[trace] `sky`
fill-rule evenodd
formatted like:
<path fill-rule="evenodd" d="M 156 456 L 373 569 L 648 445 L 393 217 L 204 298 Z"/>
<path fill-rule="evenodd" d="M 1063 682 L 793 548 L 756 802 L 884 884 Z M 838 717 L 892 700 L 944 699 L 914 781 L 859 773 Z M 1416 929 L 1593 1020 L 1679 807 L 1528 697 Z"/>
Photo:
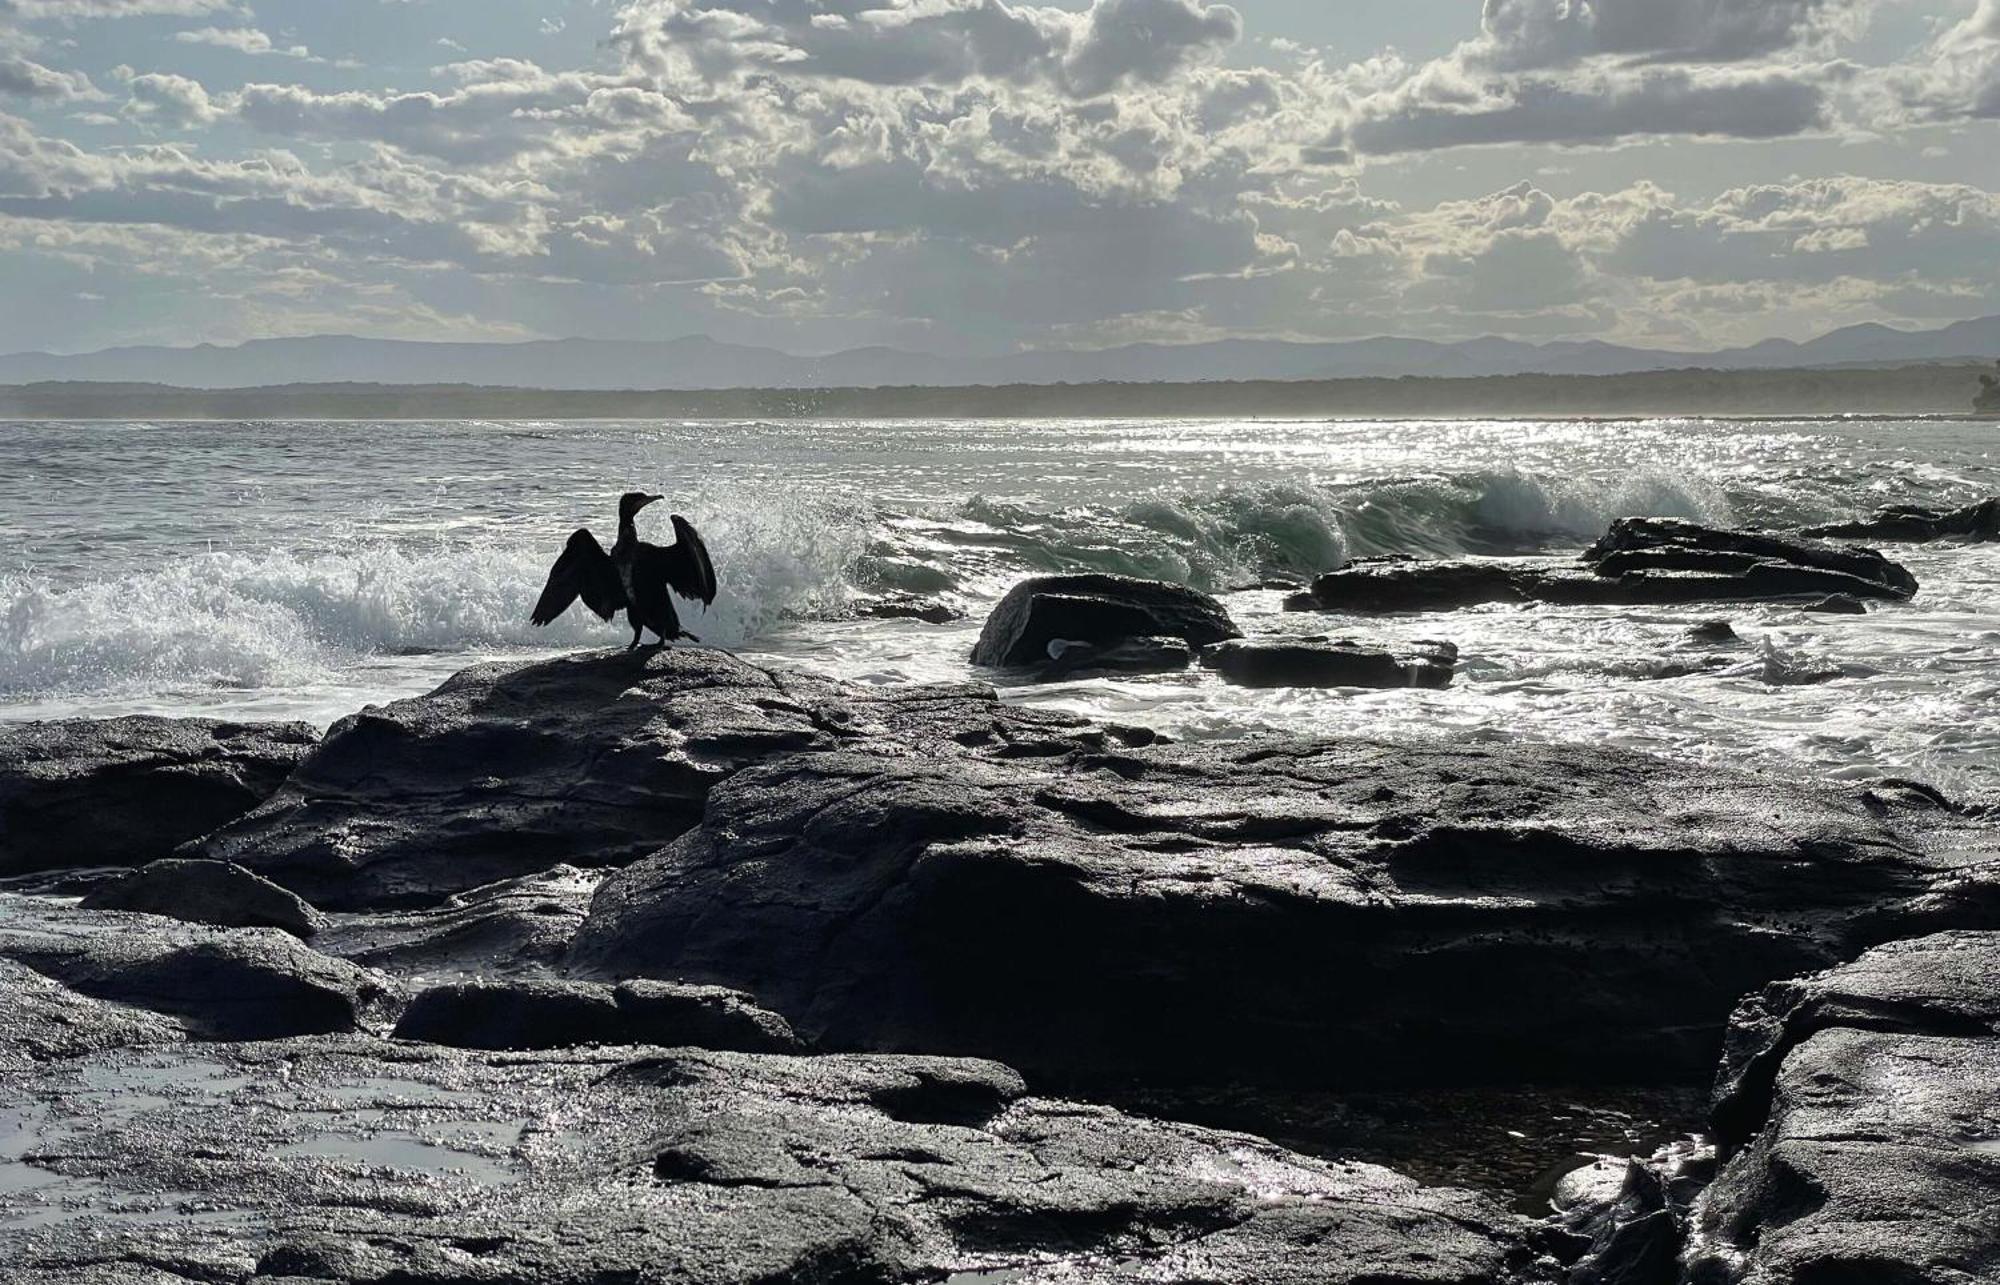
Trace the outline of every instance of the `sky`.
<path fill-rule="evenodd" d="M 2000 0 L 993 0 L 0 0 L 0 351 L 56 351 L 328 333 L 445 340 L 713 337 L 813 353 L 874 344 L 961 354 L 1237 338 L 1335 340 L 1377 335 L 1594 339 L 1688 350 L 1813 334 L 1860 321 L 1919 328 L 2000 311 Z"/>

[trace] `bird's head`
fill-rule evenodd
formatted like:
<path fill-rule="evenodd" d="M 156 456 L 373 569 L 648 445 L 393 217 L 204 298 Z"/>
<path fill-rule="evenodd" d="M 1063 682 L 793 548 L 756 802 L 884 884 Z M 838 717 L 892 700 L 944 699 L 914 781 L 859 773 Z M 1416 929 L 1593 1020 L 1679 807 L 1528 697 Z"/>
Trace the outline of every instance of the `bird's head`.
<path fill-rule="evenodd" d="M 620 522 L 631 522 L 642 509 L 666 497 L 640 492 L 628 492 L 622 496 L 619 505 Z"/>

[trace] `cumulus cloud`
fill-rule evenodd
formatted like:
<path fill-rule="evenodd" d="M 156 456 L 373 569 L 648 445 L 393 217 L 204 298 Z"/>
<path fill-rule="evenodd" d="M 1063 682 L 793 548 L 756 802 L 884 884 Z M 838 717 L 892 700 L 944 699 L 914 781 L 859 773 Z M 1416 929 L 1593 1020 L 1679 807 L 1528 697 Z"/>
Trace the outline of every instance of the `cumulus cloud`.
<path fill-rule="evenodd" d="M 157 16 L 189 17 L 241 11 L 236 0 L 0 0 L 0 16 L 13 16 L 25 20 L 75 22 L 84 20 Z"/>
<path fill-rule="evenodd" d="M 20 54 L 0 53 L 0 94 L 24 99 L 60 102 L 100 100 L 103 96 L 83 72 L 53 70 Z"/>
<path fill-rule="evenodd" d="M 1862 93 L 1884 104 L 1875 122 L 1974 116 L 2000 34 L 1994 0 L 1940 29 L 1931 62 L 1858 71 L 1839 60 L 1851 0 L 1487 0 L 1478 28 L 1442 57 L 1411 63 L 1389 53 L 1344 67 L 1298 48 L 1263 63 L 1239 8 L 1206 0 L 1102 0 L 1072 8 L 997 0 L 625 0 L 589 66 L 563 70 L 516 58 L 458 58 L 396 85 L 322 66 L 302 83 L 283 76 L 274 41 L 246 21 L 182 24 L 169 40 L 263 57 L 253 84 L 203 83 L 170 70 L 124 68 L 120 145 L 86 149 L 47 120 L 95 89 L 36 45 L 0 47 L 0 88 L 31 104 L 0 123 L 0 228 L 48 229 L 61 254 L 162 273 L 255 271 L 261 308 L 293 289 L 301 313 L 383 289 L 410 307 L 507 321 L 543 305 L 560 315 L 742 326 L 757 334 L 948 336 L 955 344 L 1496 331 L 1686 342 L 1735 341 L 1772 326 L 1972 310 L 2000 289 L 2000 221 L 1983 190 L 1834 175 L 1683 198 L 1667 183 L 1552 178 L 1574 189 L 1457 179 L 1456 199 L 1391 202 L 1377 173 L 1414 154 L 1498 143 L 1613 148 L 1630 139 L 1768 139 L 1838 130 Z M 465 50 L 429 28 L 416 48 Z"/>
<path fill-rule="evenodd" d="M 252 27 L 236 27 L 224 28 L 209 26 L 175 33 L 174 39 L 179 43 L 200 44 L 229 49 L 252 56 L 276 55 L 308 61 L 318 61 L 304 45 L 277 46 L 263 30 Z"/>

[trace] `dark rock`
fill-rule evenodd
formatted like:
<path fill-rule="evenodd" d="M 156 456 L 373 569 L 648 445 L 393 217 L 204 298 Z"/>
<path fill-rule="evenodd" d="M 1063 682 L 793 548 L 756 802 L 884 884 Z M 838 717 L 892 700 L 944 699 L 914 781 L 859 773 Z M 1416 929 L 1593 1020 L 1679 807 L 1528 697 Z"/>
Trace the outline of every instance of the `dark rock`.
<path fill-rule="evenodd" d="M 1656 554 L 1741 555 L 1795 569 L 1816 569 L 1860 580 L 1898 598 L 1910 598 L 1919 590 L 1917 580 L 1904 568 L 1870 549 L 1829 544 L 1822 541 L 1764 532 L 1723 530 L 1669 518 L 1626 518 L 1613 523 L 1607 534 L 1583 554 L 1585 562 L 1600 564 L 1614 556 L 1642 551 Z"/>
<path fill-rule="evenodd" d="M 1449 610 L 1492 603 L 1530 601 L 1529 588 L 1538 577 L 1570 570 L 1569 564 L 1553 559 L 1489 559 L 1472 561 L 1380 562 L 1351 565 L 1316 578 L 1310 595 L 1316 609 L 1357 612 L 1424 612 Z"/>
<path fill-rule="evenodd" d="M 1742 641 L 1729 621 L 1724 619 L 1712 619 L 1700 622 L 1688 629 L 1687 636 L 1690 641 L 1703 645 L 1719 645 Z"/>
<path fill-rule="evenodd" d="M 435 1043 L 453 1047 L 492 1050 L 549 1050 L 592 1044 L 624 1044 L 622 1016 L 610 986 L 545 979 L 519 979 L 491 983 L 475 982 L 441 985 L 422 991 L 411 1000 L 394 1030 L 397 1039 Z"/>
<path fill-rule="evenodd" d="M 197 1038 L 251 1040 L 359 1030 L 387 998 L 386 982 L 378 975 L 313 951 L 276 929 L 218 929 L 153 918 L 141 921 L 119 913 L 67 909 L 23 898 L 0 898 L 0 958 L 30 969 L 83 995 L 173 1017 Z"/>
<path fill-rule="evenodd" d="M 1717 1135 L 1734 1154 L 1696 1206 L 1686 1279 L 1704 1285 L 1745 1282 L 1797 1285 L 1832 1282 L 1944 1285 L 2000 1278 L 2000 1035 L 2000 932 L 1964 932 L 1894 943 L 1823 975 L 1771 986 L 1738 1011 L 1718 1092 Z"/>
<path fill-rule="evenodd" d="M 138 865 L 171 854 L 176 847 L 244 814 L 274 792 L 318 738 L 306 724 L 238 724 L 203 720 L 137 717 L 0 725 L 0 875 L 75 866 Z"/>
<path fill-rule="evenodd" d="M 1822 601 L 1830 596 L 1905 601 L 1918 590 L 1909 571 L 1872 550 L 1757 532 L 1723 531 L 1669 519 L 1621 519 L 1578 563 L 1558 558 L 1496 558 L 1447 561 L 1358 561 L 1316 579 L 1309 600 L 1287 603 L 1287 608 L 1358 612 L 1437 611 L 1494 603 L 1544 602 L 1562 605 L 1676 605 L 1715 601 Z"/>
<path fill-rule="evenodd" d="M 1129 674 L 1173 673 L 1186 670 L 1194 663 L 1195 653 L 1183 639 L 1169 637 L 1136 637 L 1101 646 L 1085 643 L 1053 643 L 1050 650 L 1055 653 L 1041 671 L 1043 677 L 1050 680 L 1094 674 L 1120 673 Z"/>
<path fill-rule="evenodd" d="M 1103 574 L 1077 574 L 1037 577 L 1016 585 L 992 611 L 972 655 L 973 664 L 999 668 L 1041 666 L 1051 658 L 1051 642 L 1082 642 L 1101 648 L 1130 639 L 1160 636 L 1178 638 L 1196 649 L 1240 635 L 1216 599 L 1184 586 Z"/>
<path fill-rule="evenodd" d="M 661 976 L 733 986 L 756 994 L 817 1046 L 995 1055 L 1034 1071 L 1345 1084 L 1703 1076 L 1714 1063 L 1729 1007 L 1756 985 L 1845 959 L 1879 940 L 1993 916 L 2000 891 L 1959 874 L 1991 859 L 1993 836 L 1948 813 L 1626 754 L 1577 748 L 1277 740 L 1234 746 L 1177 747 L 1037 763 L 930 763 L 853 754 L 800 756 L 741 775 L 713 794 L 703 827 L 604 883 L 571 952 L 574 965 L 604 977 Z"/>
<path fill-rule="evenodd" d="M 542 969 L 560 959 L 583 918 L 603 873 L 559 865 L 551 870 L 458 893 L 434 907 L 391 910 L 340 916 L 314 940 L 319 950 L 354 962 L 403 974 L 499 976 Z"/>
<path fill-rule="evenodd" d="M 1405 656 L 1348 640 L 1270 638 L 1228 641 L 1203 650 L 1202 663 L 1233 684 L 1258 688 L 1291 687 L 1441 688 L 1449 686 L 1456 672 L 1457 648 L 1449 643 L 1423 644 Z"/>
<path fill-rule="evenodd" d="M 1741 1149 L 1770 1118 L 1775 1078 L 1790 1052 L 1821 1032 L 1842 1027 L 1903 1034 L 1980 1038 L 2000 1031 L 2000 933 L 1954 932 L 1886 944 L 1843 966 L 1815 976 L 1775 982 L 1743 1001 L 1732 1018 L 1722 1068 L 1718 1077 L 1713 1117 L 1716 1139 L 1726 1158 Z"/>
<path fill-rule="evenodd" d="M 1153 1285 L 1549 1285 L 1520 1219 L 1469 1193 L 1423 1187 L 1384 1168 L 1303 1158 L 1257 1139 L 1027 1096 L 1018 1075 L 994 1064 L 922 1058 L 766 1057 L 681 1050 L 635 1058 L 632 1052 L 481 1053 L 350 1038 L 100 1054 L 0 1080 L 6 1101 L 35 1103 L 27 1130 L 0 1160 L 0 1257 L 11 1279 L 118 1281 L 307 1281 L 372 1285 L 495 1282 L 578 1285 L 647 1281 L 740 1285 L 978 1280 L 1144 1280 Z M 122 1103 L 90 1088 L 138 1078 L 150 1099 Z"/>
<path fill-rule="evenodd" d="M 1871 519 L 1806 528 L 1800 534 L 1811 537 L 1856 538 L 1896 542 L 1927 542 L 1952 539 L 1980 542 L 2000 539 L 2000 498 L 1992 498 L 1954 510 L 1941 510 L 1912 505 L 1896 505 L 1880 509 Z"/>
<path fill-rule="evenodd" d="M 233 864 L 206 860 L 168 859 L 154 862 L 92 892 L 81 903 L 87 909 L 135 911 L 223 927 L 273 927 L 309 940 L 324 925 L 324 917 L 294 894 Z"/>
<path fill-rule="evenodd" d="M 804 1051 L 804 1046 L 783 1017 L 757 1006 L 752 997 L 726 988 L 634 979 L 617 985 L 615 994 L 629 1042 L 665 1046 L 686 1046 L 751 1053 L 787 1053 Z"/>
<path fill-rule="evenodd" d="M 854 608 L 858 617 L 866 619 L 911 619 L 938 625 L 953 623 L 965 619 L 967 613 L 960 607 L 945 600 L 904 593 L 895 593 L 863 600 Z"/>
<path fill-rule="evenodd" d="M 561 866 L 613 867 L 655 850 L 698 821 L 710 788 L 742 767 L 791 753 L 878 744 L 892 753 L 1023 755 L 1058 754 L 1105 743 L 1109 734 L 1072 717 L 1002 706 L 990 688 L 974 686 L 849 690 L 817 677 L 771 673 L 715 650 L 678 647 L 636 652 L 592 653 L 526 665 L 483 665 L 460 673 L 429 695 L 369 710 L 339 722 L 281 791 L 257 810 L 190 847 L 185 855 L 235 862 L 330 911 L 435 905 L 456 893 Z"/>
<path fill-rule="evenodd" d="M 542 978 L 445 983 L 422 991 L 407 1006 L 393 1033 L 399 1039 L 481 1050 L 549 1050 L 594 1045 L 692 1046 L 739 1052 L 800 1052 L 804 1048 L 782 1017 L 758 1008 L 749 996 L 722 988 L 641 980 L 620 985 Z"/>
<path fill-rule="evenodd" d="M 1690 1188 L 1676 1189 L 1673 1172 L 1687 1167 L 1687 1158 L 1671 1150 L 1651 1160 L 1604 1158 L 1589 1168 L 1566 1176 L 1556 1192 L 1557 1224 L 1587 1246 L 1570 1267 L 1566 1285 L 1677 1285 Z M 1712 1152 L 1701 1147 L 1699 1167 L 1704 1177 L 1712 1172 Z"/>
<path fill-rule="evenodd" d="M 152 1046 L 184 1040 L 186 1028 L 175 1018 L 87 996 L 21 964 L 0 957 L 0 1031 L 0 1076 L 102 1049 L 132 1046 Z M 0 1186 L 4 1186 L 4 1162 L 0 1162 Z"/>

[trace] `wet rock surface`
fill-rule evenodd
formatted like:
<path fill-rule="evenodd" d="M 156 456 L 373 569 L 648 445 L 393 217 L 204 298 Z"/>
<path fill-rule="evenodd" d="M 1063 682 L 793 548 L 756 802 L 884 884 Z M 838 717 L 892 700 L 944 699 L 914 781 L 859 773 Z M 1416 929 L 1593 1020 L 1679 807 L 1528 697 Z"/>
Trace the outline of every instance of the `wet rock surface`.
<path fill-rule="evenodd" d="M 1233 684 L 1260 688 L 1289 687 L 1443 688 L 1449 686 L 1455 675 L 1459 649 L 1449 643 L 1419 643 L 1400 653 L 1349 640 L 1317 638 L 1258 638 L 1223 642 L 1203 650 L 1202 663 Z"/>
<path fill-rule="evenodd" d="M 0 1256 L 19 1281 L 63 1281 L 117 1271 L 225 1283 L 284 1278 L 347 1282 L 537 1281 L 538 1285 L 594 1285 L 613 1280 L 680 1282 L 936 1281 L 961 1271 L 976 1279 L 1126 1279 L 1213 1283 L 1290 1281 L 1475 1285 L 1552 1280 L 1527 1242 L 1527 1225 L 1474 1195 L 1419 1186 L 1382 1168 L 1307 1160 L 1257 1140 L 1028 1096 L 1018 1075 L 990 1062 L 880 1057 L 801 1058 L 635 1049 L 541 1054 L 475 1053 L 350 1037 L 96 1053 L 44 1069 L 30 1080 L 0 1075 L 18 1124 L 0 1165 Z"/>
<path fill-rule="evenodd" d="M 231 863 L 199 860 L 168 859 L 157 861 L 92 891 L 81 903 L 85 909 L 136 911 L 222 927 L 272 927 L 309 939 L 324 926 L 324 917 L 294 894 Z"/>
<path fill-rule="evenodd" d="M 617 985 L 545 978 L 453 983 L 429 988 L 413 997 L 395 1028 L 396 1037 L 464 1048 L 495 1050 L 546 1050 L 591 1045 L 647 1044 L 672 1047 L 682 1045 L 738 1052 L 801 1052 L 804 1048 L 783 1018 L 757 1007 L 751 997 L 721 988 L 641 980 Z"/>
<path fill-rule="evenodd" d="M 801 755 L 739 776 L 713 795 L 704 826 L 604 883 L 571 952 L 575 965 L 609 978 L 654 975 L 740 987 L 785 1015 L 806 1038 L 830 1047 L 981 1054 L 1033 1070 L 1343 1084 L 1707 1076 L 1736 998 L 1768 981 L 1824 967 L 1879 941 L 1993 915 L 1992 840 L 1929 801 L 1804 788 L 1620 753 L 1545 747 L 1279 740 L 1079 755 L 1061 762 L 940 764 L 857 755 Z"/>
<path fill-rule="evenodd" d="M 1948 539 L 1978 542 L 2000 539 L 2000 498 L 1992 498 L 1954 510 L 1942 510 L 1910 505 L 1891 506 L 1881 509 L 1869 519 L 1807 528 L 1801 533 L 1805 536 L 1921 543 Z"/>
<path fill-rule="evenodd" d="M 680 647 L 629 653 L 593 653 L 528 665 L 488 665 L 467 670 L 426 696 L 375 707 L 337 723 L 283 789 L 255 811 L 187 849 L 184 855 L 231 861 L 298 893 L 324 911 L 438 904 L 456 893 L 563 865 L 621 866 L 663 845 L 697 822 L 712 786 L 745 766 L 794 753 L 881 742 L 886 752 L 939 755 L 1059 753 L 1106 737 L 1075 718 L 1007 708 L 988 689 L 972 685 L 855 691 L 803 675 L 776 675 L 714 650 Z"/>
<path fill-rule="evenodd" d="M 543 971 L 560 960 L 587 913 L 589 902 L 604 872 L 559 865 L 551 870 L 454 894 L 438 905 L 334 915 L 314 941 L 316 949 L 360 964 L 402 974 L 420 973 L 430 976 L 502 976 Z"/>
<path fill-rule="evenodd" d="M 1220 604 L 1210 596 L 1184 586 L 1102 573 L 1035 577 L 1016 585 L 991 612 L 972 655 L 973 664 L 996 668 L 1039 667 L 1051 660 L 1050 643 L 1084 643 L 1101 649 L 1132 639 L 1163 637 L 1178 639 L 1195 649 L 1241 635 Z"/>
<path fill-rule="evenodd" d="M 176 847 L 244 814 L 273 793 L 318 739 L 306 724 L 248 724 L 135 716 L 125 718 L 0 725 L 0 876 L 65 867 L 137 865 L 170 855 Z"/>
<path fill-rule="evenodd" d="M 1774 985 L 1746 1003 L 1735 1019 L 1715 1109 L 1718 1135 L 1733 1156 L 1696 1206 L 1686 1279 L 1694 1285 L 1881 1281 L 1888 1285 L 1954 1285 L 2000 1278 L 2000 973 L 2000 932 L 1960 932 L 1889 944 L 1829 973 Z"/>
<path fill-rule="evenodd" d="M 1195 651 L 1180 638 L 1148 636 L 1126 639 L 1101 646 L 1084 643 L 1057 642 L 1050 647 L 1055 653 L 1037 676 L 1048 681 L 1103 674 L 1150 674 L 1183 672 L 1195 663 Z"/>
<path fill-rule="evenodd" d="M 1920 587 L 1907 569 L 1870 549 L 1772 533 L 1720 530 L 1671 519 L 1624 519 L 1577 560 L 1554 557 L 1523 557 L 1425 561 L 1395 558 L 1356 561 L 1316 579 L 1309 593 L 1286 601 L 1289 609 L 1364 612 L 1442 611 L 1487 604 L 1541 602 L 1562 605 L 1664 605 L 1737 601 L 1908 600 Z"/>
<path fill-rule="evenodd" d="M 71 909 L 31 898 L 0 896 L 0 959 L 54 981 L 81 996 L 168 1017 L 196 1036 L 223 1039 L 258 1039 L 359 1030 L 388 998 L 391 988 L 384 976 L 312 950 L 277 929 L 215 929 L 157 917 Z"/>

